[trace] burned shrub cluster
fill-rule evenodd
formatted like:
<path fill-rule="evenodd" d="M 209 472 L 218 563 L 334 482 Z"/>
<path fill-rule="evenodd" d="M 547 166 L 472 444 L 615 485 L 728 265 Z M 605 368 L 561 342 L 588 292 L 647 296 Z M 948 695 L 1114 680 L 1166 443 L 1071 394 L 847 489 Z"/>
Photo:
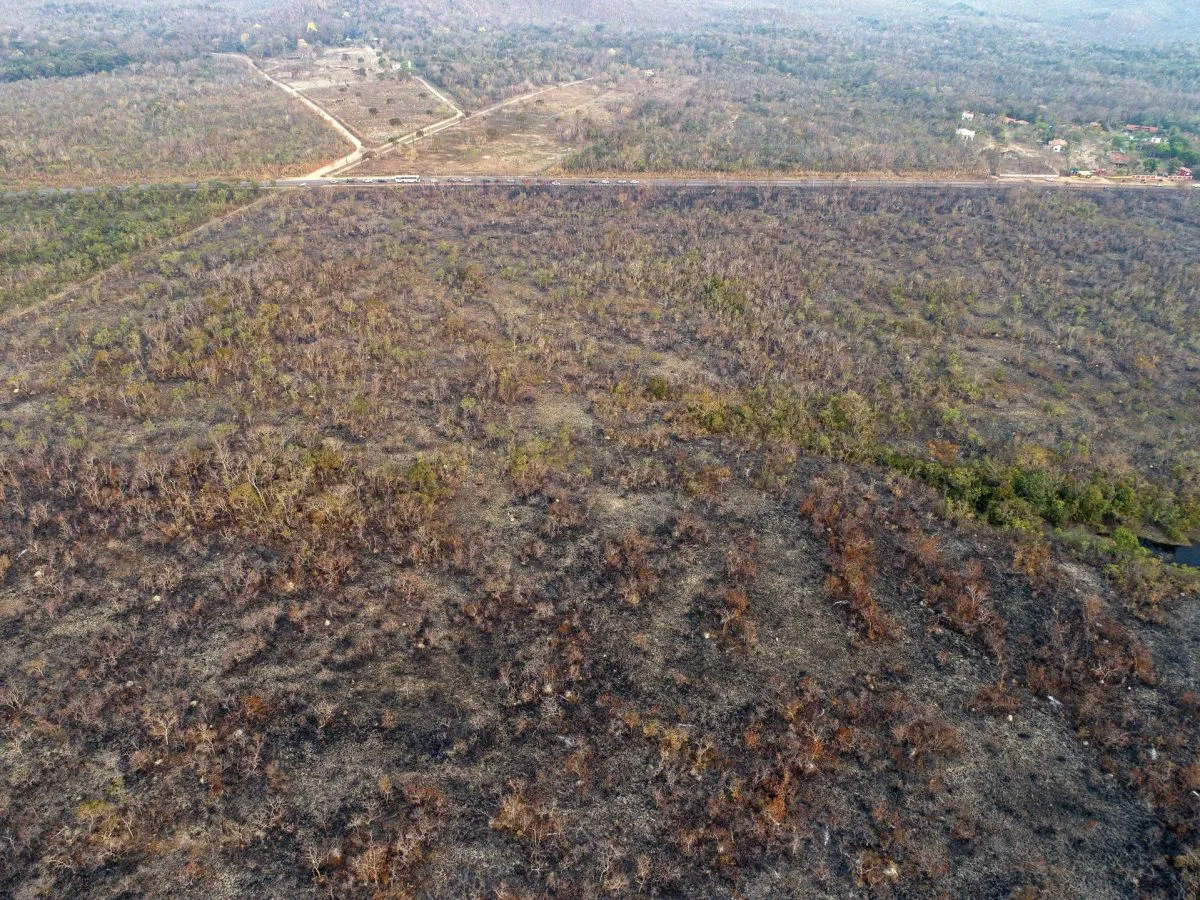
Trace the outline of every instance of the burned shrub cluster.
<path fill-rule="evenodd" d="M 1113 196 L 1094 201 L 1116 238 L 1058 200 L 1023 194 L 677 192 L 569 195 L 515 188 L 421 202 L 422 194 L 278 195 L 181 249 L 109 273 L 92 289 L 0 324 L 0 629 L 1 834 L 0 890 L 16 894 L 202 893 L 215 882 L 243 892 L 349 896 L 706 895 L 1032 896 L 1071 884 L 1081 896 L 1181 896 L 1196 885 L 1197 689 L 1187 630 L 1195 577 L 1139 553 L 1132 529 L 1187 524 L 1195 501 L 1195 460 L 1168 440 L 1147 451 L 1140 434 L 1193 435 L 1189 408 L 1128 412 L 1141 376 L 1127 343 L 1153 348 L 1164 383 L 1188 397 L 1195 362 L 1186 319 L 1195 275 L 1172 250 L 1119 223 L 1151 214 L 1182 243 L 1195 238 L 1184 199 Z M 1097 486 L 1096 518 L 1043 518 L 1066 483 Z M 1152 308 L 1106 241 L 1122 241 L 1122 255 L 1159 274 Z M 1078 297 L 1078 330 L 1058 333 L 1067 288 Z M 1058 237 L 1070 222 L 1093 244 L 1086 254 Z M 1085 442 L 1084 425 L 1109 421 L 1103 448 Z M 1062 363 L 1071 394 L 1044 374 Z"/>

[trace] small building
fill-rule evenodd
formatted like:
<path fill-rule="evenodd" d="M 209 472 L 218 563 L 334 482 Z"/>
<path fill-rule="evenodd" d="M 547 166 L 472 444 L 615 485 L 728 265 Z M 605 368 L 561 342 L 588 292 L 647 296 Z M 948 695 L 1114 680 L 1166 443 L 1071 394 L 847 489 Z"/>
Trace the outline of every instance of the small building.
<path fill-rule="evenodd" d="M 1124 166 L 1130 164 L 1130 159 L 1128 155 L 1122 152 L 1116 151 L 1118 152 L 1113 152 L 1108 156 L 1113 164 L 1119 166 Z"/>
<path fill-rule="evenodd" d="M 644 77 L 648 79 L 652 79 L 656 77 L 656 71 L 652 69 L 644 70 Z"/>
<path fill-rule="evenodd" d="M 1048 142 L 1048 146 L 1052 152 L 1059 153 L 1065 152 L 1067 145 L 1067 141 L 1060 139 L 1054 139 Z"/>
<path fill-rule="evenodd" d="M 965 142 L 970 142 L 975 140 L 976 136 L 976 131 L 961 127 L 957 129 L 956 134 L 959 139 Z"/>
<path fill-rule="evenodd" d="M 1140 133 L 1157 134 L 1159 130 L 1157 126 L 1147 126 L 1131 124 L 1126 124 L 1125 131 L 1133 133 Z"/>
<path fill-rule="evenodd" d="M 973 121 L 975 117 L 974 113 L 970 111 L 963 111 L 961 114 L 961 121 Z"/>
<path fill-rule="evenodd" d="M 1149 139 L 1149 143 L 1153 145 L 1161 145 L 1164 139 L 1160 136 L 1155 135 Z"/>

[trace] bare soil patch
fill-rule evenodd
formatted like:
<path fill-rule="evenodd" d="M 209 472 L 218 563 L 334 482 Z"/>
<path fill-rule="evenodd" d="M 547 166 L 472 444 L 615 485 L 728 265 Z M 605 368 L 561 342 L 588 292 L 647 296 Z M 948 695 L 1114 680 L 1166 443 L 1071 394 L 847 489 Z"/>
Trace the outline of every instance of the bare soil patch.
<path fill-rule="evenodd" d="M 263 68 L 272 76 L 302 92 L 352 130 L 369 146 L 377 146 L 452 116 L 454 112 L 429 92 L 411 74 L 406 62 L 383 57 L 373 48 L 365 46 L 310 51 L 271 61 Z"/>
<path fill-rule="evenodd" d="M 365 162 L 354 174 L 379 175 L 414 172 L 429 175 L 477 173 L 531 175 L 551 170 L 573 152 L 587 145 L 598 129 L 630 115 L 637 104 L 685 90 L 685 79 L 650 79 L 639 75 L 592 80 L 539 92 L 528 99 L 472 115 L 457 126 L 382 157 Z"/>

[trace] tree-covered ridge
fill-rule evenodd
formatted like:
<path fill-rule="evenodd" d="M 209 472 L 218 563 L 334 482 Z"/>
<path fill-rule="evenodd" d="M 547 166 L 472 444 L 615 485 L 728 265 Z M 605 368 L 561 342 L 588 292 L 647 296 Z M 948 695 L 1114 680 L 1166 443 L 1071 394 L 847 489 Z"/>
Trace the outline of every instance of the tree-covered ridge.
<path fill-rule="evenodd" d="M 33 78 L 78 76 L 90 73 L 111 71 L 134 62 L 138 58 L 119 47 L 102 43 L 78 45 L 55 46 L 44 40 L 34 43 L 17 40 L 0 49 L 0 81 L 16 81 Z"/>

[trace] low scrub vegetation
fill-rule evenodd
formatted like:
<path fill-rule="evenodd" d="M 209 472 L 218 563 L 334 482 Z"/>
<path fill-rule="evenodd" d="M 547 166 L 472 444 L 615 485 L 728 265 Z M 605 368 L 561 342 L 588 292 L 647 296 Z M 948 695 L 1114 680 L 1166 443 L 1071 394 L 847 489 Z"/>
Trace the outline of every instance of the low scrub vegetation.
<path fill-rule="evenodd" d="M 0 185 L 107 185 L 245 177 L 254 178 L 304 174 L 347 152 L 336 133 L 303 106 L 234 58 L 208 57 L 177 63 L 153 63 L 72 78 L 31 79 L 0 85 Z"/>
<path fill-rule="evenodd" d="M 140 251 L 148 250 L 221 214 L 244 206 L 256 195 L 252 189 L 214 184 L 196 191 L 164 189 L 112 190 L 64 195 L 11 195 L 0 198 L 0 217 L 7 226 L 0 238 L 0 312 L 41 300 L 54 290 L 78 283 Z"/>

